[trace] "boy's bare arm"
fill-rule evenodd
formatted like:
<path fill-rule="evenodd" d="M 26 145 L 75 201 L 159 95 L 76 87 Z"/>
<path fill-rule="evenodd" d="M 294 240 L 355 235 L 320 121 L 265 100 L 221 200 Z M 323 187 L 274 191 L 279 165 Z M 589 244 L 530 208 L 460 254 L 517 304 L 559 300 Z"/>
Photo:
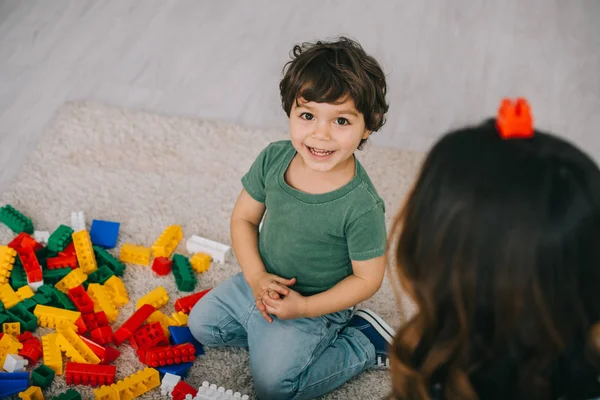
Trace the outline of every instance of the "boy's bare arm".
<path fill-rule="evenodd" d="M 327 314 L 344 310 L 372 297 L 381 286 L 385 272 L 385 257 L 381 256 L 376 258 L 364 261 L 352 261 L 353 270 L 353 274 L 341 281 L 329 290 L 306 298 L 307 308 L 306 313 L 306 317 L 313 318 Z"/>

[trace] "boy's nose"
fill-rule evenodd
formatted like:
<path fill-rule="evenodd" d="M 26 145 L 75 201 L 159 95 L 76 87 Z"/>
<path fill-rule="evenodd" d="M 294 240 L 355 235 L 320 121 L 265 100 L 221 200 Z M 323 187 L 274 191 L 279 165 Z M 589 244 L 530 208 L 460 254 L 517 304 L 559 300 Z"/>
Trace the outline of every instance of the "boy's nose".
<path fill-rule="evenodd" d="M 312 135 L 314 139 L 327 140 L 331 139 L 331 135 L 330 128 L 329 124 L 325 123 L 322 123 L 317 125 Z"/>

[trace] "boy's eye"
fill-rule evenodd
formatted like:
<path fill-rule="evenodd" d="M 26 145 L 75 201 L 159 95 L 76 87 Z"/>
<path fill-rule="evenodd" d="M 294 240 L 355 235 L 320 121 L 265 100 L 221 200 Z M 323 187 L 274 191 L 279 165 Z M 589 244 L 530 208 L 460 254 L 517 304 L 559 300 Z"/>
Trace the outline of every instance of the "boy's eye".
<path fill-rule="evenodd" d="M 349 121 L 346 118 L 340 117 L 336 119 L 336 124 L 341 125 L 349 125 Z"/>
<path fill-rule="evenodd" d="M 310 121 L 311 121 L 315 118 L 314 117 L 311 113 L 303 112 L 300 116 L 300 118 Z"/>

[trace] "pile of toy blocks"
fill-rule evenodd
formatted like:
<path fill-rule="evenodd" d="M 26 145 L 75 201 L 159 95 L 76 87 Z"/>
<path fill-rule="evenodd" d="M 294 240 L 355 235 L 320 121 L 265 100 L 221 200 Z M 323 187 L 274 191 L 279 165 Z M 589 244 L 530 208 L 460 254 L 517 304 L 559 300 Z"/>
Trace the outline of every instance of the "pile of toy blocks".
<path fill-rule="evenodd" d="M 137 301 L 136 310 L 121 326 L 113 328 L 121 307 L 129 302 L 127 290 L 121 278 L 128 263 L 149 266 L 153 257 L 152 269 L 159 275 L 172 273 L 180 291 L 192 291 L 196 284 L 196 273 L 209 269 L 211 254 L 195 253 L 191 260 L 181 254 L 172 254 L 183 237 L 181 227 L 175 225 L 167 227 L 150 249 L 130 244 L 122 245 L 119 260 L 108 251 L 116 246 L 120 223 L 94 220 L 88 233 L 83 212 L 72 213 L 71 226 L 61 225 L 53 232 L 34 231 L 32 221 L 10 205 L 0 208 L 0 221 L 17 234 L 9 244 L 0 248 L 0 372 L 0 393 L 0 397 L 18 394 L 21 399 L 44 399 L 42 389 L 49 388 L 56 376 L 63 375 L 67 384 L 95 386 L 95 398 L 106 400 L 131 399 L 160 386 L 160 375 L 184 377 L 197 356 L 204 354 L 202 345 L 193 338 L 187 326 L 188 315 L 194 304 L 211 289 L 177 299 L 174 312 L 169 317 L 160 310 L 170 300 L 167 292 L 161 285 Z M 115 383 L 116 366 L 112 364 L 121 356 L 117 346 L 126 343 L 134 348 L 140 361 L 148 367 Z M 68 400 L 82 399 L 77 391 L 70 389 L 55 399 Z M 54 330 L 40 337 L 33 335 L 38 326 Z M 199 388 L 193 394 L 199 399 L 214 397 L 197 397 L 203 394 Z M 186 398 L 178 395 L 176 390 L 173 398 Z M 221 260 L 224 252 L 219 248 Z"/>
<path fill-rule="evenodd" d="M 194 389 L 193 387 L 182 380 L 181 376 L 167 373 L 162 379 L 161 388 L 161 394 L 175 400 L 209 400 L 213 399 L 224 400 L 237 399 L 244 400 L 248 400 L 250 396 L 222 387 L 217 387 L 217 385 L 204 381 L 198 389 Z"/>

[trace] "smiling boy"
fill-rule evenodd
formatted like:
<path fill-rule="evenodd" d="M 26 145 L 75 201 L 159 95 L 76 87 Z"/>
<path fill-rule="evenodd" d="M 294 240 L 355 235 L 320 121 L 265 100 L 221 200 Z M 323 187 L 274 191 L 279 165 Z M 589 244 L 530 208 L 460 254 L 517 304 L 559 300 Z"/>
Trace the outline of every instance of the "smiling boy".
<path fill-rule="evenodd" d="M 385 269 L 386 234 L 383 203 L 364 169 L 354 154 L 383 123 L 387 109 L 385 76 L 377 61 L 352 40 L 341 38 L 333 42 L 306 43 L 293 49 L 293 59 L 286 65 L 280 87 L 282 105 L 289 118 L 290 140 L 272 143 L 261 152 L 242 181 L 243 187 L 234 208 L 231 219 L 232 244 L 242 272 L 217 286 L 198 303 L 190 314 L 189 325 L 194 337 L 207 346 L 234 346 L 248 348 L 256 393 L 260 399 L 309 399 L 329 392 L 369 367 L 387 365 L 387 347 L 393 335 L 389 326 L 369 310 L 354 311 L 357 304 L 373 296 L 381 286 Z M 259 225 L 264 216 L 263 226 L 259 233 Z"/>

